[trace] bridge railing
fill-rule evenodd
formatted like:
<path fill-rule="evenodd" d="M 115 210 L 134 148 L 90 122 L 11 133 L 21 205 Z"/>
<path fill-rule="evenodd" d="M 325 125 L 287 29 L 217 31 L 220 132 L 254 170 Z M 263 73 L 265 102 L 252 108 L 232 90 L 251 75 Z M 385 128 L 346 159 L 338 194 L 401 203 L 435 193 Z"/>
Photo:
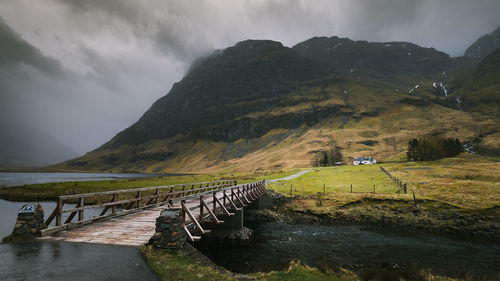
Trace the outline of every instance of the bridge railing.
<path fill-rule="evenodd" d="M 48 226 L 55 218 L 55 226 L 42 231 L 42 235 L 46 235 L 64 229 L 68 229 L 72 226 L 84 224 L 106 217 L 122 215 L 138 211 L 143 209 L 161 205 L 168 204 L 174 199 L 182 198 L 195 195 L 218 190 L 237 185 L 237 180 L 221 180 L 215 181 L 164 186 L 148 187 L 109 191 L 59 196 L 57 202 L 56 206 L 45 222 Z M 102 210 L 99 215 L 88 219 L 84 219 L 84 210 L 102 208 Z M 64 210 L 64 203 L 75 200 L 79 203 L 75 206 Z M 86 204 L 86 198 L 98 198 L 99 204 Z M 63 224 L 63 214 L 69 214 L 66 219 Z M 78 215 L 76 223 L 71 221 Z M 125 207 L 118 211 L 117 207 Z"/>
<path fill-rule="evenodd" d="M 211 231 L 202 227 L 201 223 L 206 222 L 210 222 L 219 224 L 224 222 L 216 216 L 221 214 L 228 216 L 235 215 L 230 211 L 239 209 L 246 206 L 266 192 L 265 185 L 265 181 L 259 181 L 223 188 L 217 191 L 210 191 L 199 194 L 183 197 L 181 201 L 181 207 L 184 225 L 184 230 L 191 241 L 198 241 L 202 236 L 193 235 L 193 233 L 205 234 Z M 199 198 L 199 201 L 195 200 Z"/>

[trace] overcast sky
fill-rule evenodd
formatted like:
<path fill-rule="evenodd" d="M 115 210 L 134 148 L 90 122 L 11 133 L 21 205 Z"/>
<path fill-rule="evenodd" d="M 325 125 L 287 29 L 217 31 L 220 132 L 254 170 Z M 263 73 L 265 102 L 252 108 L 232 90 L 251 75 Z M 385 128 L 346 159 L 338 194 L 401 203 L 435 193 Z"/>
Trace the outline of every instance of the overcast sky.
<path fill-rule="evenodd" d="M 0 0 L 0 126 L 39 128 L 82 154 L 99 146 L 136 121 L 156 99 L 168 93 L 173 83 L 181 79 L 193 60 L 216 49 L 224 48 L 244 39 L 272 39 L 290 46 L 314 36 L 336 36 L 369 41 L 409 41 L 427 47 L 433 47 L 454 56 L 461 56 L 467 47 L 480 36 L 500 26 L 500 0 L 390 0 L 284 1 L 202 0 L 198 1 L 132 0 Z"/>

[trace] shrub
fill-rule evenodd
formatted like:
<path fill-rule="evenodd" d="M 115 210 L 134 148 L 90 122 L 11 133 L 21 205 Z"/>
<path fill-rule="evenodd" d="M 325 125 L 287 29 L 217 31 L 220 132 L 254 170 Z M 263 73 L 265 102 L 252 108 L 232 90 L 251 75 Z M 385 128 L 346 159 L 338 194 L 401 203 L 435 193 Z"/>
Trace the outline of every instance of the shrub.
<path fill-rule="evenodd" d="M 328 146 L 326 150 L 319 150 L 314 156 L 312 162 L 312 166 L 317 167 L 322 167 L 335 165 L 336 162 L 341 162 L 343 158 L 342 151 L 341 153 L 341 148 L 337 145 L 336 141 L 332 139 L 330 139 L 327 144 L 327 146 Z"/>

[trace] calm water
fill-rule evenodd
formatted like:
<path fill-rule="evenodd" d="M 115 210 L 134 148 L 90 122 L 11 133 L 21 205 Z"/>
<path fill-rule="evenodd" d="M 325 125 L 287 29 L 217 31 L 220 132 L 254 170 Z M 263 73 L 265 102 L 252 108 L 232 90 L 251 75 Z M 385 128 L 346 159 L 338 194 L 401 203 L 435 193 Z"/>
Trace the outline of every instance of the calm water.
<path fill-rule="evenodd" d="M 152 177 L 171 176 L 174 174 L 133 174 L 103 173 L 49 173 L 15 172 L 0 172 L 0 187 L 16 186 L 21 185 L 56 182 L 79 181 L 113 180 L 131 178 L 145 178 Z"/>
<path fill-rule="evenodd" d="M 358 226 L 334 226 L 296 225 L 272 222 L 249 226 L 255 230 L 255 239 L 254 244 L 248 247 L 236 246 L 216 246 L 206 243 L 197 244 L 196 247 L 217 263 L 236 272 L 245 273 L 283 269 L 293 259 L 299 259 L 307 265 L 314 266 L 320 261 L 328 261 L 348 268 L 359 269 L 371 267 L 378 267 L 387 263 L 403 267 L 415 264 L 420 267 L 429 268 L 438 273 L 452 275 L 458 272 L 471 271 L 478 276 L 489 276 L 488 279 L 495 280 L 500 278 L 500 243 L 496 241 L 486 241 L 458 240 L 430 234 L 387 231 L 380 228 L 370 228 Z"/>

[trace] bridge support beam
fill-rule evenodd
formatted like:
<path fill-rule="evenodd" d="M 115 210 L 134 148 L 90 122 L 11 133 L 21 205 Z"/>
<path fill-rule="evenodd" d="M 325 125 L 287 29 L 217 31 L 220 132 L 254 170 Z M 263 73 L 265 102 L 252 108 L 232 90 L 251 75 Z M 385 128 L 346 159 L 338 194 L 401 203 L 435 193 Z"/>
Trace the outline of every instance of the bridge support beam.
<path fill-rule="evenodd" d="M 244 216 L 244 212 L 243 208 L 241 208 L 237 210 L 231 210 L 229 211 L 235 215 L 233 215 L 227 216 L 229 215 L 219 215 L 219 218 L 225 222 L 223 224 L 213 225 L 212 229 L 215 230 L 238 230 L 242 228 L 243 226 Z"/>
<path fill-rule="evenodd" d="M 265 193 L 263 194 L 255 200 L 251 202 L 252 203 L 247 206 L 248 209 L 256 210 L 260 209 L 264 209 L 272 207 L 274 204 L 274 199 L 266 193 Z"/>
<path fill-rule="evenodd" d="M 218 215 L 225 222 L 221 224 L 208 223 L 203 226 L 208 228 L 212 231 L 210 233 L 204 236 L 203 241 L 210 243 L 226 244 L 230 244 L 247 245 L 249 244 L 253 234 L 253 230 L 252 230 L 243 226 L 244 218 L 244 211 L 242 207 L 236 210 L 232 209 L 229 211 L 235 214 L 230 216 L 226 215 Z"/>

